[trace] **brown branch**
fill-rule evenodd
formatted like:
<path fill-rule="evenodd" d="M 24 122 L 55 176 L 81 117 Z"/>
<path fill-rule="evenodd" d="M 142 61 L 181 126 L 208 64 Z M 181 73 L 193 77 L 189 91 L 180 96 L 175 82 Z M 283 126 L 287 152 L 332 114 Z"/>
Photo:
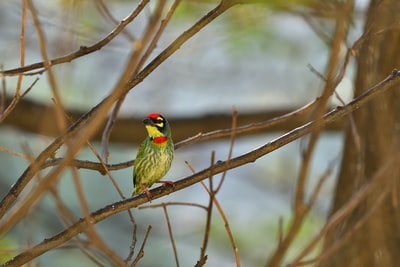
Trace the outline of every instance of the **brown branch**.
<path fill-rule="evenodd" d="M 219 162 L 211 167 L 179 180 L 174 183 L 175 187 L 158 187 L 150 191 L 154 200 L 173 192 L 181 190 L 209 177 L 211 168 L 214 175 L 255 161 L 259 158 L 303 136 L 311 131 L 312 122 L 300 127 L 299 127 L 284 135 L 266 144 L 240 156 L 231 159 L 229 166 L 224 162 Z M 64 243 L 87 229 L 86 220 L 81 219 L 73 225 L 60 233 L 45 240 L 33 247 L 17 255 L 1 266 L 18 266 L 28 262 L 42 254 Z M 394 69 L 391 74 L 385 79 L 355 99 L 345 106 L 336 109 L 326 114 L 323 118 L 323 125 L 327 124 L 339 119 L 358 109 L 365 104 L 379 95 L 385 92 L 394 85 L 398 85 L 400 81 L 400 72 Z M 90 221 L 97 223 L 113 215 L 128 209 L 136 207 L 144 203 L 149 202 L 145 194 L 141 195 L 128 199 L 113 203 L 90 214 Z"/>
<path fill-rule="evenodd" d="M 146 244 L 148 238 L 152 227 L 153 226 L 149 225 L 146 232 L 143 242 L 138 253 L 136 257 L 130 266 L 132 267 L 135 266 L 144 255 L 144 248 Z"/>
<path fill-rule="evenodd" d="M 56 151 L 65 141 L 79 132 L 79 136 L 74 139 L 74 146 L 69 147 L 65 157 L 55 169 L 47 175 L 46 182 L 39 185 L 40 189 L 38 192 L 43 191 L 57 181 L 57 178 L 68 165 L 78 151 L 100 126 L 104 120 L 106 115 L 114 103 L 123 95 L 133 87 L 138 84 L 170 56 L 182 45 L 204 27 L 232 6 L 234 4 L 223 1 L 217 7 L 212 10 L 170 44 L 159 56 L 154 59 L 138 74 L 136 78 L 129 82 L 123 80 L 129 75 L 128 71 L 124 73 L 119 81 L 110 95 L 77 120 L 74 124 L 69 127 L 66 133 L 55 139 L 47 148 L 42 151 L 33 163 L 24 172 L 15 183 L 9 192 L 0 203 L 0 218 L 2 218 L 11 205 L 12 205 L 23 189 L 37 172 L 39 167 L 43 165 L 46 160 L 54 155 Z M 0 232 L 4 232 L 5 230 L 13 225 L 12 221 L 0 225 Z M 41 194 L 37 193 L 28 196 L 31 204 L 33 199 L 37 199 Z M 132 66 L 128 64 L 125 70 L 130 70 Z M 19 216 L 23 216 L 22 212 Z"/>
<path fill-rule="evenodd" d="M 310 115 L 317 102 L 313 101 L 308 104 L 300 108 L 294 110 L 290 108 L 275 110 L 266 110 L 249 113 L 241 113 L 238 117 L 238 125 L 242 125 L 237 129 L 237 134 L 258 133 L 267 131 L 274 132 L 288 131 L 305 123 L 310 120 Z M 172 117 L 168 119 L 172 127 L 175 140 L 182 140 L 188 137 L 197 135 L 193 140 L 210 140 L 216 138 L 223 138 L 231 136 L 231 114 L 217 114 L 205 114 L 197 117 L 179 118 Z M 52 126 L 55 119 L 54 112 L 51 112 L 51 106 L 39 103 L 26 99 L 21 99 L 11 114 L 3 121 L 3 126 L 5 124 L 24 131 L 47 136 L 57 136 L 57 130 Z M 140 143 L 143 139 L 142 135 L 132 133 L 139 133 L 143 130 L 140 118 L 123 117 L 119 117 L 110 136 L 110 142 L 125 143 Z M 343 121 L 337 121 L 324 129 L 327 131 L 341 131 L 344 127 Z M 83 116 L 82 112 L 76 110 L 68 109 L 65 111 L 74 121 Z M 92 139 L 101 140 L 101 132 L 96 132 Z M 4 102 L 8 103 L 12 101 L 12 98 L 6 98 Z M 205 132 L 215 131 L 210 137 Z M 243 125 L 247 125 L 248 129 L 242 128 Z M 30 117 L 30 120 L 26 120 L 25 117 Z M 182 146 L 179 141 L 177 146 Z M 217 127 L 224 130 L 216 130 Z"/>
<path fill-rule="evenodd" d="M 352 9 L 351 0 L 338 6 L 343 9 L 343 16 L 338 16 L 336 19 L 335 32 L 330 51 L 331 53 L 328 65 L 326 77 L 326 81 L 322 95 L 313 116 L 314 121 L 311 129 L 307 147 L 303 153 L 302 158 L 302 162 L 297 181 L 294 203 L 294 217 L 287 233 L 268 261 L 266 266 L 273 267 L 280 266 L 281 262 L 287 251 L 297 235 L 311 207 L 310 204 L 306 204 L 304 198 L 305 188 L 312 157 L 324 123 L 324 113 L 328 105 L 329 98 L 332 96 L 337 86 L 343 77 L 337 74 L 341 62 L 340 55 L 341 45 L 345 40 L 348 33 L 348 28 L 350 16 Z M 344 72 L 347 68 L 347 63 L 340 68 Z"/>
<path fill-rule="evenodd" d="M 52 66 L 50 62 L 48 54 L 44 34 L 40 22 L 37 15 L 36 9 L 31 0 L 27 0 L 26 2 L 34 23 L 35 28 L 37 32 L 38 39 L 40 51 L 44 62 L 44 67 L 47 72 L 48 83 L 49 83 L 54 99 L 55 103 L 55 107 L 56 123 L 58 129 L 60 133 L 64 132 L 67 127 L 66 120 L 64 116 L 64 110 L 54 72 L 53 71 Z"/>
<path fill-rule="evenodd" d="M 309 114 L 315 106 L 318 100 L 318 99 L 296 110 L 272 119 L 260 122 L 247 124 L 234 129 L 230 128 L 205 133 L 201 133 L 189 138 L 175 144 L 175 149 L 191 145 L 199 142 L 230 136 L 234 130 L 238 134 L 242 134 L 256 132 L 262 129 L 273 127 L 280 123 L 283 123 L 294 116 L 304 116 L 304 114 Z M 355 99 L 346 106 L 338 107 L 327 114 L 333 114 L 342 110 L 350 108 L 351 110 L 346 115 L 357 109 L 366 102 L 372 99 L 376 93 L 384 93 L 380 90 L 385 90 L 389 88 L 391 83 L 398 79 L 397 76 L 397 70 L 394 70 L 392 74 L 380 83 L 373 87 L 364 94 Z M 82 160 L 74 160 L 73 165 L 79 168 L 96 170 L 105 175 L 105 169 L 100 163 Z M 108 170 L 113 171 L 133 166 L 134 160 L 115 164 L 106 164 Z M 46 161 L 41 168 L 45 168 L 59 164 L 62 158 L 54 158 Z M 342 118 L 344 116 L 339 116 L 339 117 L 331 120 L 327 123 L 324 124 L 324 126 L 334 123 Z M 186 124 L 186 119 L 185 121 L 181 124 Z M 193 119 L 187 120 L 192 121 Z"/>
<path fill-rule="evenodd" d="M 76 59 L 99 50 L 110 42 L 123 31 L 128 24 L 132 22 L 143 9 L 147 4 L 150 0 L 142 0 L 138 5 L 136 9 L 124 19 L 120 22 L 118 26 L 108 34 L 105 38 L 91 46 L 81 46 L 78 51 L 72 53 L 61 57 L 50 60 L 49 63 L 52 66 L 72 61 Z M 0 71 L 0 77 L 5 76 L 10 76 L 19 75 L 23 72 L 27 76 L 26 72 L 35 70 L 45 68 L 45 62 L 39 62 L 33 64 L 13 69 L 6 70 L 4 71 Z M 43 72 L 44 70 L 39 71 Z"/>
<path fill-rule="evenodd" d="M 210 174 L 208 178 L 209 180 L 209 189 L 207 189 L 207 187 L 203 181 L 201 181 L 201 185 L 205 188 L 208 193 L 209 191 L 209 202 L 206 209 L 207 213 L 205 226 L 204 233 L 203 241 L 202 245 L 200 249 L 200 253 L 199 262 L 201 262 L 201 258 L 202 259 L 207 256 L 206 254 L 211 228 L 211 223 L 213 206 L 215 194 L 214 195 L 212 167 L 215 163 L 215 152 L 213 149 L 211 156 L 211 161 Z"/>
<path fill-rule="evenodd" d="M 263 129 L 273 129 L 270 131 L 275 131 L 277 125 L 281 124 L 293 119 L 295 117 L 307 117 L 307 116 L 318 101 L 316 100 L 294 111 L 278 116 L 272 118 L 272 119 L 255 123 L 253 122 L 252 123 L 235 128 L 228 128 L 220 130 L 217 130 L 205 133 L 201 133 L 186 139 L 175 144 L 175 149 L 191 145 L 200 142 L 230 136 L 232 137 L 232 133 L 239 134 L 249 134 L 258 132 Z M 108 164 L 82 160 L 75 159 L 71 164 L 77 168 L 90 169 L 98 171 L 102 174 L 106 174 L 107 170 L 112 171 L 122 169 L 133 166 L 134 160 L 115 164 Z M 198 126 L 197 120 L 193 118 L 183 120 L 173 121 L 174 129 L 174 137 L 176 134 L 176 125 L 179 129 L 179 124 L 187 126 L 192 124 Z M 47 160 L 41 167 L 45 168 L 58 165 L 62 158 L 53 158 Z M 264 116 L 260 114 L 258 115 L 252 115 L 246 119 L 246 115 L 241 115 L 242 121 L 253 121 L 260 117 Z M 199 119 L 206 121 L 210 124 L 215 125 L 221 125 L 221 122 L 217 123 L 213 122 L 215 116 L 210 119 L 209 117 L 201 118 Z M 290 130 L 299 126 L 305 123 L 305 120 L 297 119 L 298 122 L 293 125 L 293 127 L 286 130 Z M 225 116 L 217 120 L 226 121 Z M 135 123 L 128 123 L 134 125 L 139 123 L 139 121 Z M 270 116 L 275 116 L 273 112 Z M 188 134 L 186 130 L 184 134 Z"/>
<path fill-rule="evenodd" d="M 228 154 L 227 159 L 227 165 L 229 165 L 229 162 L 232 156 L 234 144 L 236 137 L 237 119 L 238 113 L 236 109 L 237 108 L 233 106 L 232 109 L 232 123 L 231 128 L 232 130 L 230 138 L 230 142 Z M 222 176 L 219 183 L 217 187 L 214 191 L 214 195 L 215 193 L 216 195 L 221 188 L 227 173 L 226 171 L 222 173 Z M 210 186 L 210 190 L 212 189 Z"/>
<path fill-rule="evenodd" d="M 170 202 L 164 203 L 159 204 L 143 205 L 138 207 L 139 211 L 141 209 L 156 208 L 163 207 L 163 205 L 170 206 L 175 205 L 184 206 L 188 206 L 201 208 L 205 210 L 207 210 L 207 207 L 203 205 L 197 203 L 179 202 Z"/>
<path fill-rule="evenodd" d="M 229 166 L 223 162 L 214 166 L 214 170 L 222 172 L 228 168 L 233 168 L 252 161 L 269 152 L 271 148 L 282 146 L 285 142 L 289 142 L 309 132 L 311 123 L 294 130 L 281 138 L 244 155 L 231 160 Z M 64 242 L 66 238 L 70 238 L 81 231 L 85 230 L 87 226 L 84 220 L 78 222 L 73 226 L 64 232 L 43 242 L 29 251 L 25 251 L 12 260 L 17 261 L 23 258 L 22 262 L 27 259 L 20 255 L 24 255 L 30 257 L 43 253 L 52 247 Z M 97 112 L 89 112 L 87 116 L 81 119 L 84 120 L 94 114 L 97 115 L 109 110 L 111 104 L 115 102 L 121 94 L 139 82 L 167 58 L 170 51 L 162 54 L 156 59 L 162 59 L 154 65 L 150 64 L 138 77 L 129 83 L 128 89 L 115 90 L 111 96 L 93 109 Z M 140 201 L 147 201 L 143 198 L 138 197 L 127 202 L 119 202 L 115 203 L 117 208 L 108 206 L 92 214 L 94 220 L 101 220 L 116 213 L 133 206 L 138 205 Z M 197 175 L 184 179 L 173 189 L 171 188 L 155 189 L 153 197 L 159 197 L 175 190 L 179 190 L 206 177 L 203 172 L 199 172 Z M 357 104 L 361 104 L 361 100 L 354 105 L 349 105 L 341 109 L 338 109 L 326 115 L 322 121 L 323 126 L 330 121 L 341 117 L 358 108 Z M 65 135 L 50 145 L 48 149 L 44 150 L 33 165 L 39 166 L 47 159 L 46 155 L 51 150 L 55 151 L 63 141 L 66 135 Z M 68 160 L 73 158 L 83 141 L 78 138 L 76 148 L 68 152 L 68 157 L 61 166 L 52 172 L 52 175 L 58 175 L 67 164 Z M 105 118 L 99 115 L 95 121 L 88 124 L 88 129 L 82 127 L 84 132 L 82 139 L 87 139 L 95 132 L 89 126 L 93 126 L 94 129 L 98 128 L 99 123 Z M 0 203 L 5 205 L 6 209 L 1 209 L 3 215 L 5 211 L 11 205 L 9 201 Z M 399 73 L 395 71 L 389 80 L 398 80 Z M 76 126 L 81 125 L 79 120 L 71 129 L 67 134 L 71 134 Z M 170 46 L 175 50 L 179 48 L 180 40 L 173 44 L 177 46 Z M 13 197 L 17 197 L 21 191 L 14 191 L 12 193 L 16 193 Z M 380 87 L 388 88 L 387 81 Z M 27 177 L 35 172 L 31 171 Z M 223 1 L 221 5 L 227 2 Z M 385 90 L 378 90 L 382 92 Z"/>
<path fill-rule="evenodd" d="M 176 264 L 177 267 L 181 266 L 179 264 L 179 262 L 178 255 L 175 243 L 173 236 L 172 229 L 169 217 L 166 206 L 164 203 L 162 206 L 166 220 L 167 224 L 168 231 L 171 243 L 173 250 L 175 260 Z"/>
<path fill-rule="evenodd" d="M 161 52 L 158 56 L 154 58 L 152 62 L 145 67 L 140 73 L 128 83 L 128 87 L 131 88 L 142 82 L 144 78 L 154 71 L 158 66 L 168 58 L 177 50 L 189 39 L 195 35 L 209 23 L 233 6 L 237 4 L 235 1 L 227 0 L 221 0 L 220 4 L 192 26 L 175 39 L 170 45 Z"/>
<path fill-rule="evenodd" d="M 238 253 L 238 249 L 235 241 L 230 227 L 229 222 L 219 202 L 212 191 L 207 188 L 203 182 L 201 183 L 203 187 L 207 192 L 210 196 L 211 201 L 212 200 L 216 207 L 221 217 L 224 222 L 226 231 L 227 233 L 232 246 L 235 258 L 236 266 L 239 267 L 241 266 Z M 202 259 L 206 257 L 206 255 L 203 256 L 199 258 L 201 259 L 197 262 L 201 262 Z M 210 171 L 212 170 L 210 167 Z"/>
<path fill-rule="evenodd" d="M 90 137 L 104 119 L 111 105 L 117 98 L 117 96 L 124 87 L 119 85 L 124 81 L 120 81 L 113 93 L 84 115 L 68 128 L 67 132 L 54 140 L 47 148 L 42 151 L 36 159 L 24 172 L 18 179 L 9 192 L 2 200 L 0 204 L 0 218 L 2 218 L 6 212 L 16 199 L 21 192 L 43 164 L 47 158 L 51 158 L 59 147 L 78 132 L 80 132 L 80 138 L 77 138 L 74 146 L 70 146 L 67 153 L 68 157 L 61 161 L 60 165 L 48 175 L 45 183 L 40 184 L 34 194 L 28 196 L 28 201 L 29 205 L 33 204 L 38 197 L 50 186 L 55 182 L 60 174 L 68 164 L 68 161 L 72 159 L 75 154 Z M 135 17 L 141 9 L 138 7 L 126 21 Z M 26 206 L 24 210 L 19 211 L 19 216 L 23 216 L 29 210 L 29 206 Z M 4 231 L 4 227 L 10 227 L 13 225 L 13 221 L 9 221 L 8 226 L 6 221 L 1 227 Z M 120 86 L 122 89 L 117 90 Z M 50 62 L 50 64 L 54 64 L 54 62 Z"/>
<path fill-rule="evenodd" d="M 72 167 L 71 169 L 74 183 L 82 213 L 87 222 L 88 228 L 87 234 L 90 240 L 90 244 L 91 244 L 97 248 L 106 255 L 108 259 L 109 259 L 113 262 L 113 266 L 122 266 L 120 267 L 126 266 L 124 262 L 103 240 L 97 232 L 95 228 L 93 223 L 88 219 L 90 211 L 88 206 L 82 186 L 80 179 L 79 174 L 76 169 Z"/>
<path fill-rule="evenodd" d="M 396 154 L 393 159 L 389 161 L 376 172 L 371 179 L 372 180 L 359 189 L 350 200 L 332 215 L 329 220 L 321 230 L 299 254 L 293 261 L 291 266 L 296 266 L 302 258 L 306 256 L 325 235 L 329 231 L 344 221 L 373 190 L 377 190 L 381 193 L 379 199 L 377 199 L 375 204 L 380 204 L 393 188 L 393 187 L 388 179 L 394 177 L 386 173 L 395 167 L 398 167 L 399 161 L 400 158 Z M 343 241 L 346 241 L 353 234 L 355 230 L 359 229 L 361 226 L 372 213 L 373 212 L 369 212 L 353 227 L 353 231 L 347 232 L 344 238 L 334 245 L 333 249 L 337 249 L 343 245 Z M 324 252 L 319 260 L 322 260 L 325 256 Z M 382 185 L 386 185 L 384 190 L 382 192 Z M 372 209 L 378 208 L 378 205 L 374 205 Z M 332 251 L 328 252 L 332 254 Z"/>
<path fill-rule="evenodd" d="M 331 47 L 331 53 L 329 61 L 324 89 L 314 115 L 314 122 L 307 148 L 303 155 L 301 167 L 298 177 L 297 182 L 294 204 L 294 209 L 296 214 L 300 214 L 303 212 L 304 204 L 304 189 L 312 157 L 322 126 L 322 118 L 328 104 L 329 98 L 334 92 L 338 84 L 339 84 L 343 77 L 337 75 L 337 70 L 340 64 L 340 52 L 342 43 L 345 41 L 348 31 L 350 16 L 352 9 L 351 0 L 344 2 L 340 7 L 344 10 L 343 15 L 336 18 L 335 33 Z M 343 73 L 347 69 L 347 65 L 343 65 L 342 69 Z M 279 260 L 275 263 L 270 266 L 279 266 Z"/>
<path fill-rule="evenodd" d="M 4 121 L 4 120 L 15 108 L 21 99 L 20 92 L 23 76 L 24 75 L 20 74 L 18 76 L 17 84 L 13 99 L 12 100 L 10 104 L 4 110 L 5 94 L 5 79 L 3 79 L 3 87 L 2 104 L 0 112 L 0 123 Z M 27 1 L 23 0 L 22 3 L 22 16 L 21 21 L 22 21 L 20 37 L 20 65 L 22 68 L 25 64 L 25 40 L 26 18 L 26 5 Z M 3 71 L 1 68 L 0 73 Z"/>
<path fill-rule="evenodd" d="M 136 76 L 139 70 L 141 64 L 143 64 L 143 58 L 146 57 L 145 47 L 150 41 L 149 48 L 150 48 L 153 41 L 160 37 L 156 35 L 151 41 L 151 37 L 153 36 L 157 24 L 161 18 L 162 12 L 166 3 L 165 1 L 158 1 L 154 13 L 151 17 L 149 24 L 147 26 L 142 38 L 137 42 L 134 43 L 134 56 L 132 66 L 130 69 L 131 72 L 128 79 L 131 79 Z M 108 162 L 109 156 L 109 152 L 108 147 L 110 134 L 117 119 L 118 114 L 128 92 L 128 91 L 121 95 L 118 99 L 108 119 L 102 135 L 102 158 L 104 162 Z"/>
<path fill-rule="evenodd" d="M 113 16 L 108 8 L 104 2 L 104 0 L 96 0 L 98 1 L 94 1 L 94 3 L 99 13 L 107 20 L 111 22 L 115 25 L 117 26 L 119 23 L 119 21 Z M 121 32 L 121 34 L 125 35 L 128 39 L 128 40 L 132 42 L 136 40 L 138 38 L 136 38 L 130 33 L 125 29 L 124 28 Z M 145 6 L 148 3 L 144 3 Z"/>

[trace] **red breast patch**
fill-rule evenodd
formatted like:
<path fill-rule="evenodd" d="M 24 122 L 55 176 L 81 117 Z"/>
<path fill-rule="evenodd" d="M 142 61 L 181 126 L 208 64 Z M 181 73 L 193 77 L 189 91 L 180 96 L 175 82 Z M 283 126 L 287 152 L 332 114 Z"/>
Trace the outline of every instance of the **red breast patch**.
<path fill-rule="evenodd" d="M 159 136 L 161 137 L 157 137 L 153 138 L 152 142 L 156 144 L 161 144 L 167 141 L 167 137 L 165 136 Z"/>

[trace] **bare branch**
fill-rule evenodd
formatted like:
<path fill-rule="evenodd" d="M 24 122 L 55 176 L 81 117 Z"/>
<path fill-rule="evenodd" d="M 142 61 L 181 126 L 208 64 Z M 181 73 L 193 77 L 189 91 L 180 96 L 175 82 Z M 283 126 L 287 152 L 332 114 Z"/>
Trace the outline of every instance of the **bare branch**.
<path fill-rule="evenodd" d="M 224 225 L 226 230 L 233 249 L 233 254 L 234 252 L 236 266 L 239 267 L 241 266 L 238 251 L 238 249 L 235 241 L 230 227 L 229 222 L 219 202 L 215 196 L 212 191 L 207 188 L 203 182 L 202 184 L 204 189 L 207 191 L 216 207 L 225 225 Z M 201 260 L 207 257 L 205 254 L 204 256 L 200 258 L 199 262 L 203 261 Z"/>
<path fill-rule="evenodd" d="M 23 76 L 24 75 L 20 74 L 18 76 L 17 84 L 13 99 L 12 100 L 10 104 L 4 110 L 5 94 L 5 79 L 3 79 L 3 90 L 1 107 L 0 114 L 0 123 L 4 121 L 4 120 L 11 112 L 16 106 L 21 98 L 20 93 L 20 92 Z M 20 65 L 22 68 L 25 64 L 25 40 L 26 18 L 26 6 L 27 0 L 23 0 L 22 3 L 22 16 L 21 20 L 22 24 L 21 26 L 20 41 Z M 1 68 L 0 73 L 4 70 L 2 69 Z"/>
<path fill-rule="evenodd" d="M 134 43 L 134 49 L 132 61 L 132 65 L 129 70 L 128 79 L 130 79 L 137 74 L 139 65 L 142 64 L 143 58 L 147 55 L 142 55 L 145 50 L 146 45 L 150 42 L 149 47 L 151 46 L 151 38 L 155 30 L 157 24 L 161 18 L 162 12 L 166 3 L 165 1 L 158 1 L 155 11 L 147 26 L 142 38 L 138 41 Z M 104 162 L 108 162 L 109 156 L 108 146 L 109 140 L 110 135 L 118 115 L 120 109 L 128 92 L 127 90 L 123 95 L 120 96 L 115 105 L 108 119 L 102 135 L 102 158 Z"/>
<path fill-rule="evenodd" d="M 144 255 L 144 248 L 146 244 L 148 238 L 152 227 L 153 226 L 149 225 L 146 232 L 143 242 L 138 253 L 136 257 L 130 266 L 132 267 L 135 266 Z"/>
<path fill-rule="evenodd" d="M 126 67 L 127 72 L 123 74 L 111 94 L 85 114 L 72 125 L 68 128 L 67 132 L 54 140 L 47 148 L 43 150 L 32 164 L 27 168 L 14 185 L 6 196 L 2 200 L 0 204 L 0 218 L 2 218 L 11 205 L 12 205 L 23 189 L 47 159 L 51 157 L 55 152 L 65 141 L 79 132 L 79 136 L 74 141 L 74 145 L 69 148 L 66 155 L 57 167 L 51 172 L 47 176 L 46 182 L 41 184 L 36 192 L 29 196 L 26 203 L 34 203 L 33 199 L 38 199 L 45 190 L 47 188 L 57 181 L 58 177 L 62 172 L 66 168 L 77 152 L 99 127 L 104 120 L 106 115 L 114 103 L 123 95 L 133 87 L 139 83 L 171 55 L 182 45 L 196 33 L 228 9 L 234 5 L 224 2 L 220 4 L 187 30 L 168 46 L 159 56 L 154 59 L 138 74 L 136 78 L 126 83 L 125 78 L 129 77 L 129 71 L 134 65 L 134 58 L 131 58 L 130 63 Z M 4 225 L 8 225 L 7 228 L 14 224 L 11 220 L 0 226 L 0 233 L 5 231 Z M 24 212 L 22 212 L 17 216 L 23 216 Z"/>
<path fill-rule="evenodd" d="M 206 253 L 208 245 L 209 238 L 210 236 L 211 224 L 213 205 L 214 201 L 213 200 L 215 196 L 213 186 L 213 180 L 212 167 L 215 163 L 215 151 L 213 150 L 211 154 L 211 159 L 210 176 L 208 177 L 209 181 L 209 189 L 208 189 L 203 181 L 201 181 L 202 186 L 206 189 L 207 192 L 209 192 L 209 201 L 208 205 L 206 209 L 207 213 L 206 219 L 205 226 L 203 241 L 202 245 L 200 249 L 200 254 L 199 263 L 205 256 L 206 258 Z"/>
<path fill-rule="evenodd" d="M 171 193 L 185 188 L 209 177 L 212 168 L 213 174 L 220 173 L 243 165 L 254 161 L 266 154 L 310 132 L 312 124 L 312 122 L 295 129 L 279 138 L 249 152 L 231 159 L 229 166 L 224 162 L 218 162 L 213 166 L 176 182 L 174 187 L 158 187 L 150 191 L 154 200 Z M 0 266 L 6 266 L 21 265 L 46 252 L 51 249 L 60 245 L 82 232 L 86 230 L 88 226 L 85 219 L 81 219 L 73 225 L 62 232 L 54 236 L 47 239 L 28 250 L 21 253 Z M 378 95 L 383 93 L 394 85 L 400 83 L 400 72 L 394 69 L 389 76 L 355 99 L 345 106 L 336 109 L 326 114 L 323 118 L 323 125 L 339 119 L 356 110 Z M 132 198 L 120 201 L 109 205 L 90 214 L 90 220 L 94 223 L 101 221 L 113 215 L 128 209 L 136 207 L 144 203 L 148 202 L 147 195 L 143 194 Z"/>
<path fill-rule="evenodd" d="M 332 215 L 329 220 L 317 235 L 313 239 L 293 261 L 292 266 L 298 266 L 298 262 L 309 253 L 314 246 L 323 238 L 328 231 L 337 226 L 344 221 L 361 202 L 374 190 L 379 190 L 380 194 L 379 200 L 375 203 L 374 208 L 376 209 L 379 205 L 389 194 L 393 188 L 389 179 L 394 177 L 386 174 L 394 167 L 398 167 L 400 158 L 396 156 L 379 169 L 371 179 L 371 181 L 359 189 L 356 193 L 353 198 L 349 200 L 347 204 L 346 204 Z M 360 220 L 354 227 L 354 230 L 347 233 L 349 236 L 343 237 L 343 240 L 347 240 L 350 235 L 364 223 L 366 219 L 373 213 L 370 211 L 365 215 L 364 219 Z M 338 249 L 338 247 L 343 245 L 343 242 L 337 241 L 341 244 L 334 245 L 334 249 Z M 381 185 L 386 185 L 384 191 L 382 191 Z M 328 256 L 323 254 L 322 253 L 322 257 Z M 332 254 L 332 251 L 328 252 Z"/>
<path fill-rule="evenodd" d="M 124 30 L 126 26 L 132 22 L 143 9 L 147 4 L 150 0 L 142 0 L 134 11 L 119 23 L 120 24 L 103 39 L 95 44 L 91 46 L 81 46 L 78 51 L 65 56 L 50 60 L 49 63 L 52 66 L 60 64 L 74 60 L 78 58 L 94 52 L 99 50 L 113 40 L 120 32 Z M 5 76 L 9 76 L 20 75 L 22 72 L 25 75 L 29 75 L 25 73 L 32 70 L 43 69 L 39 71 L 41 72 L 45 71 L 45 62 L 39 62 L 33 64 L 13 69 L 2 71 L 0 71 L 0 77 Z"/>
<path fill-rule="evenodd" d="M 171 243 L 173 250 L 175 260 L 176 264 L 177 267 L 179 267 L 179 261 L 176 247 L 175 242 L 173 236 L 172 229 L 169 217 L 165 203 L 163 206 L 162 204 L 163 209 L 167 224 L 168 230 L 169 235 Z"/>
<path fill-rule="evenodd" d="M 54 73 L 52 69 L 48 55 L 44 34 L 40 23 L 34 6 L 31 0 L 27 0 L 26 2 L 34 23 L 37 33 L 39 41 L 39 45 L 44 64 L 44 67 L 47 72 L 48 81 L 50 85 L 53 95 L 55 102 L 55 107 L 56 121 L 58 129 L 60 133 L 64 132 L 67 126 L 66 121 L 64 115 L 64 110 L 63 106 L 59 92 L 58 87 Z M 21 75 L 18 76 L 21 77 Z"/>

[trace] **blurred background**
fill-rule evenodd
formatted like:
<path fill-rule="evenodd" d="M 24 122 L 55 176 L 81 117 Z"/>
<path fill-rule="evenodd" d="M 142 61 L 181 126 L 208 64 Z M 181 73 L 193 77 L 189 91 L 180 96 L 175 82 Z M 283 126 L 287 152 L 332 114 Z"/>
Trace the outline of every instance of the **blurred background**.
<path fill-rule="evenodd" d="M 314 100 L 320 92 L 324 82 L 308 67 L 324 73 L 329 55 L 329 48 L 322 38 L 301 15 L 303 2 L 281 7 L 276 0 L 263 4 L 238 5 L 230 9 L 196 35 L 126 96 L 119 119 L 140 119 L 150 112 L 159 112 L 170 120 L 173 134 L 175 119 L 205 118 L 209 116 L 230 115 L 234 106 L 240 115 L 258 113 L 292 110 Z M 284 227 L 289 223 L 297 177 L 304 145 L 301 139 L 270 153 L 255 162 L 228 172 L 222 188 L 217 197 L 228 219 L 239 250 L 242 266 L 262 266 L 277 243 L 280 219 Z M 110 92 L 124 68 L 132 44 L 131 40 L 142 33 L 144 24 L 151 14 L 154 3 L 150 3 L 144 12 L 115 39 L 101 50 L 66 64 L 53 67 L 65 109 L 71 112 L 84 113 L 99 102 Z M 96 1 L 53 1 L 35 0 L 34 3 L 45 34 L 51 59 L 79 50 L 79 46 L 90 46 L 106 36 L 116 25 L 106 17 Z M 339 130 L 325 131 L 319 140 L 310 171 L 309 184 L 311 189 L 332 163 L 334 168 L 299 236 L 287 257 L 291 258 L 316 232 L 324 223 L 331 202 L 332 192 L 340 162 L 343 136 Z M 66 228 L 56 214 L 53 199 L 47 195 L 30 214 L 0 241 L 3 248 L 26 248 Z M 181 266 L 193 266 L 198 258 L 205 226 L 205 211 L 196 207 L 170 206 L 168 210 Z M 174 266 L 175 262 L 162 208 L 132 210 L 138 225 L 139 244 L 148 225 L 153 227 L 145 251 L 145 256 L 137 266 Z M 229 139 L 220 139 L 196 144 L 176 150 L 173 165 L 164 180 L 177 180 L 192 174 L 184 161 L 188 161 L 197 172 L 209 166 L 211 153 L 215 149 L 216 160 L 226 160 L 229 149 Z M 19 38 L 21 23 L 21 0 L 0 1 L 0 63 L 5 71 L 19 66 Z M 181 2 L 152 56 L 156 56 L 175 38 L 215 6 L 217 1 L 193 1 Z M 29 151 L 36 156 L 55 137 L 22 130 L 14 121 L 6 120 L 0 126 L 0 146 L 23 154 Z M 108 178 L 91 170 L 78 170 L 91 212 L 121 199 Z M 96 225 L 105 241 L 123 258 L 128 254 L 132 238 L 132 226 L 125 211 Z M 208 256 L 208 266 L 235 266 L 235 261 L 227 234 L 219 214 L 214 210 Z M 77 249 L 69 247 L 50 251 L 40 257 L 40 266 L 98 266 Z M 4 195 L 29 164 L 27 160 L 2 151 L 0 155 L 0 197 Z M 41 75 L 24 76 L 22 87 L 25 91 L 38 76 L 39 81 L 24 99 L 38 105 L 52 105 L 52 93 L 45 73 Z M 282 135 L 284 131 L 237 136 L 233 151 L 233 157 L 243 154 Z M 191 187 L 151 202 L 155 204 L 163 202 L 191 202 L 207 205 L 209 197 L 199 183 Z M 80 206 L 70 172 L 65 172 L 56 187 L 61 197 L 78 217 L 82 216 Z M 25 65 L 42 61 L 35 28 L 29 15 L 27 19 Z M 134 159 L 139 143 L 112 141 L 110 148 L 110 163 L 118 163 Z M 110 13 L 119 22 L 136 7 L 138 1 L 104 1 Z M 132 168 L 111 172 L 125 195 L 130 196 L 132 189 Z M 340 94 L 344 99 L 351 100 L 353 72 L 351 67 L 340 86 Z M 3 78 L 3 89 L 8 97 L 13 96 L 17 80 L 16 76 Z M 362 16 L 354 18 L 349 37 L 356 39 L 362 31 Z M 330 19 L 319 19 L 319 25 L 329 36 L 333 28 Z M 147 137 L 145 130 L 139 121 L 136 132 L 125 132 L 126 136 L 135 135 L 140 139 Z M 88 148 L 79 154 L 80 159 L 97 161 Z M 17 115 L 24 120 L 35 120 L 40 126 L 41 118 L 31 118 L 29 111 Z M 357 13 L 362 14 L 368 1 L 355 1 Z M 100 140 L 93 140 L 94 146 L 101 152 Z M 209 129 L 220 129 L 220 125 L 209 125 Z M 333 98 L 332 105 L 339 103 Z M 194 134 L 188 131 L 187 138 Z"/>

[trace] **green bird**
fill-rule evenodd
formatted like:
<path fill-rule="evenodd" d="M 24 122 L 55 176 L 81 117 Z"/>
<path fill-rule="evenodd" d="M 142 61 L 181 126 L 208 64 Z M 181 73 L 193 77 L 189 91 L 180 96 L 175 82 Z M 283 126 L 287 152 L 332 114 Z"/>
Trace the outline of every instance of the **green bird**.
<path fill-rule="evenodd" d="M 173 183 L 169 181 L 159 181 L 168 171 L 170 169 L 174 153 L 174 147 L 171 135 L 171 130 L 168 121 L 161 115 L 157 113 L 150 113 L 143 121 L 149 136 L 142 142 L 139 148 L 134 164 L 133 178 L 134 190 L 131 196 L 145 192 L 148 198 L 151 200 L 152 196 L 148 189 L 150 187 L 157 182 L 173 185 Z"/>

